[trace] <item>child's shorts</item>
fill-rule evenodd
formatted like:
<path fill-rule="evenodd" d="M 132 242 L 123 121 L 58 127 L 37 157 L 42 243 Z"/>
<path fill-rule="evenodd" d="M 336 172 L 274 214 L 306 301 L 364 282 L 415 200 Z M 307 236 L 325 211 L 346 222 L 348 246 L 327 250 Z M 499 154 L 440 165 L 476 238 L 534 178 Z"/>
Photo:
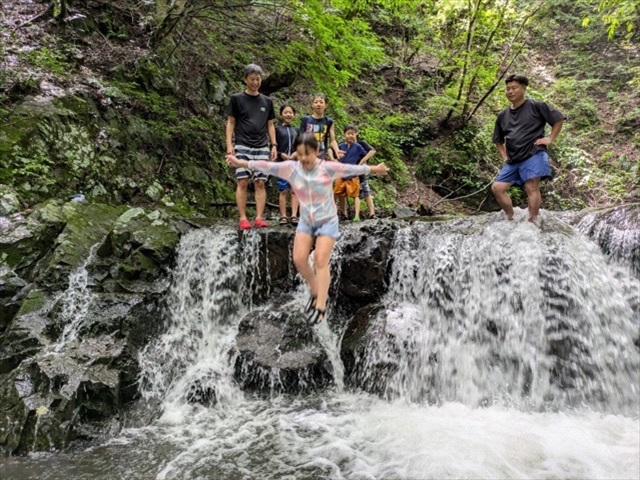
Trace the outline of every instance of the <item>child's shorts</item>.
<path fill-rule="evenodd" d="M 334 195 L 341 197 L 358 198 L 360 190 L 360 182 L 358 177 L 352 177 L 354 178 L 347 179 L 337 178 L 334 184 Z"/>
<path fill-rule="evenodd" d="M 364 199 L 368 196 L 371 196 L 371 190 L 369 184 L 368 185 L 367 175 L 361 175 L 358 177 L 360 181 L 360 191 L 359 195 L 360 199 Z"/>
<path fill-rule="evenodd" d="M 341 236 L 339 229 L 339 222 L 336 216 L 334 220 L 329 222 L 315 227 L 306 224 L 301 217 L 295 232 L 300 232 L 305 233 L 315 238 L 319 236 L 327 236 L 336 240 L 337 241 Z"/>
<path fill-rule="evenodd" d="M 277 182 L 278 186 L 278 191 L 280 192 L 287 191 L 291 189 L 291 187 L 288 181 L 278 178 Z"/>

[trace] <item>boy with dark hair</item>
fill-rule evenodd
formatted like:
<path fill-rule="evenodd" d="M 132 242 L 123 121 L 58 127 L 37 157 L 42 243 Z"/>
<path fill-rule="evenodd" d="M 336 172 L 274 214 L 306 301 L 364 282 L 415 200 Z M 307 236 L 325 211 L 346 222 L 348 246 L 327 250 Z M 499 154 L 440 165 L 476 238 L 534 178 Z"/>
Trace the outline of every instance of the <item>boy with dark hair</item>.
<path fill-rule="evenodd" d="M 360 201 L 359 197 L 360 189 L 360 181 L 358 176 L 352 177 L 337 178 L 334 184 L 334 195 L 338 198 L 341 215 L 346 219 L 346 197 L 353 198 L 355 211 L 353 221 L 359 223 L 360 205 Z M 340 162 L 346 164 L 359 165 L 361 161 L 366 155 L 364 148 L 357 142 L 358 127 L 354 125 L 347 125 L 344 129 L 344 135 L 345 141 L 339 144 L 339 150 L 344 152 Z"/>
<path fill-rule="evenodd" d="M 529 222 L 536 222 L 541 204 L 540 181 L 552 177 L 552 172 L 548 161 L 547 148 L 558 136 L 566 117 L 561 113 L 544 102 L 536 101 L 525 97 L 528 79 L 520 75 L 511 75 L 505 79 L 507 97 L 510 102 L 510 106 L 501 111 L 496 120 L 493 136 L 493 141 L 505 163 L 492 186 L 492 192 L 509 220 L 513 220 L 514 212 L 512 202 L 506 191 L 512 185 L 523 185 L 528 198 Z M 545 127 L 548 123 L 551 127 L 550 137 L 545 137 Z"/>
<path fill-rule="evenodd" d="M 258 65 L 248 64 L 243 71 L 243 77 L 246 88 L 243 92 L 232 94 L 227 112 L 226 135 L 226 149 L 227 155 L 234 155 L 243 160 L 275 160 L 277 155 L 275 128 L 275 115 L 272 100 L 259 92 L 263 71 Z M 268 177 L 265 173 L 255 173 L 245 168 L 236 168 L 237 185 L 236 190 L 236 201 L 240 217 L 239 226 L 240 230 L 247 230 L 252 227 L 246 216 L 247 188 L 251 179 L 255 188 L 256 212 L 254 226 L 258 228 L 269 226 L 262 218 L 266 204 L 266 194 L 265 183 Z"/>
<path fill-rule="evenodd" d="M 335 125 L 333 120 L 324 114 L 328 104 L 327 96 L 322 93 L 316 93 L 313 98 L 311 115 L 305 115 L 301 120 L 300 129 L 300 133 L 313 133 L 319 145 L 319 158 L 325 160 L 329 159 L 329 149 L 338 150 L 338 145 L 335 136 Z M 338 153 L 339 159 L 342 154 Z"/>

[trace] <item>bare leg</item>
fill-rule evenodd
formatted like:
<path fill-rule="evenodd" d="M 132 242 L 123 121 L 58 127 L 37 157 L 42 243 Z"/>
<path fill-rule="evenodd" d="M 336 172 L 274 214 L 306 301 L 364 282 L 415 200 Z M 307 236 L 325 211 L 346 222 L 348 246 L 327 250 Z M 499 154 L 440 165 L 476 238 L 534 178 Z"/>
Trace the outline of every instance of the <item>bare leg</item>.
<path fill-rule="evenodd" d="M 281 217 L 285 217 L 287 216 L 286 203 L 287 197 L 286 199 L 287 193 L 287 191 L 283 191 L 279 192 L 279 209 L 280 215 Z"/>
<path fill-rule="evenodd" d="M 312 295 L 317 295 L 318 290 L 317 285 L 316 276 L 311 266 L 308 262 L 309 255 L 314 243 L 313 237 L 306 233 L 300 232 L 296 232 L 294 239 L 293 254 L 293 261 L 298 271 L 307 284 Z"/>
<path fill-rule="evenodd" d="M 369 215 L 372 216 L 376 215 L 375 214 L 375 210 L 373 200 L 371 195 L 367 195 L 365 198 L 366 203 L 369 211 Z"/>
<path fill-rule="evenodd" d="M 514 212 L 511 198 L 509 196 L 505 191 L 513 184 L 502 182 L 494 182 L 492 186 L 492 191 L 498 203 L 506 214 L 508 219 L 513 220 Z"/>
<path fill-rule="evenodd" d="M 354 218 L 359 218 L 360 216 L 360 201 L 359 197 L 355 197 L 354 200 Z"/>
<path fill-rule="evenodd" d="M 326 309 L 328 294 L 331 279 L 330 274 L 330 268 L 329 263 L 332 250 L 336 240 L 327 236 L 319 236 L 316 240 L 316 245 L 314 253 L 314 262 L 316 270 L 317 294 L 316 308 L 322 310 Z"/>
<path fill-rule="evenodd" d="M 292 215 L 293 217 L 297 217 L 298 207 L 298 203 L 297 196 L 291 190 L 291 203 Z"/>
<path fill-rule="evenodd" d="M 338 198 L 338 204 L 339 212 L 346 217 L 347 215 L 347 206 L 346 197 L 341 196 L 336 198 Z"/>
<path fill-rule="evenodd" d="M 539 213 L 540 207 L 542 202 L 540 190 L 539 186 L 540 184 L 540 178 L 535 178 L 529 180 L 525 182 L 524 187 L 528 197 L 529 221 L 534 223 Z"/>
<path fill-rule="evenodd" d="M 266 204 L 266 197 L 265 180 L 255 180 L 254 183 L 255 190 L 256 210 L 256 219 L 262 219 L 264 211 Z"/>
<path fill-rule="evenodd" d="M 240 218 L 240 220 L 247 220 L 246 213 L 247 191 L 248 183 L 248 179 L 246 178 L 244 179 L 238 179 L 237 182 L 236 192 L 235 193 L 237 206 Z"/>

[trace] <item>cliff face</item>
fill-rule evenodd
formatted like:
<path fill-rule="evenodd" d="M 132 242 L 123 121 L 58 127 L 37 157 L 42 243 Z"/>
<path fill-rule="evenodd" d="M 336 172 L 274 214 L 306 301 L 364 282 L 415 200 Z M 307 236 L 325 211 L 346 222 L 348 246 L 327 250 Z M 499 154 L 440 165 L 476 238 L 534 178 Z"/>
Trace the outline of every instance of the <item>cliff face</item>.
<path fill-rule="evenodd" d="M 82 193 L 92 200 L 117 204 L 157 205 L 188 215 L 198 212 L 214 217 L 228 213 L 210 205 L 233 201 L 234 177 L 223 162 L 225 110 L 229 95 L 243 88 L 239 72 L 247 62 L 263 63 L 268 73 L 263 87 L 279 104 L 293 102 L 301 115 L 310 111 L 310 95 L 320 84 L 314 59 L 318 56 L 308 41 L 296 43 L 297 60 L 282 58 L 285 46 L 319 32 L 302 30 L 294 16 L 275 11 L 246 12 L 243 17 L 213 15 L 206 24 L 197 15 L 186 29 L 186 16 L 198 2 L 157 2 L 91 1 L 69 3 L 65 19 L 52 18 L 60 12 L 48 9 L 49 4 L 32 0 L 5 3 L 0 21 L 0 158 L 0 183 L 13 187 L 24 207 L 52 198 Z M 328 113 L 337 120 L 337 138 L 346 123 L 359 123 L 363 137 L 379 150 L 373 161 L 384 161 L 392 167 L 392 175 L 383 181 L 372 179 L 377 204 L 390 211 L 398 201 L 424 214 L 468 210 L 450 200 L 460 196 L 472 210 L 497 208 L 486 188 L 501 164 L 490 141 L 495 112 L 506 104 L 500 83 L 469 122 L 457 113 L 449 116 L 456 75 L 447 62 L 469 58 L 469 72 L 488 74 L 489 54 L 464 53 L 453 41 L 463 33 L 438 24 L 431 12 L 420 10 L 425 25 L 404 25 L 396 18 L 388 19 L 383 11 L 375 8 L 346 15 L 368 25 L 359 35 L 381 51 L 356 73 L 332 64 L 347 79 L 335 77 L 331 101 Z M 637 36 L 609 42 L 604 31 L 580 26 L 581 7 L 557 0 L 551 8 L 537 12 L 520 38 L 522 50 L 513 67 L 532 78 L 531 96 L 552 102 L 570 117 L 552 153 L 557 179 L 544 187 L 545 208 L 560 209 L 615 204 L 636 199 L 640 182 L 638 148 L 639 92 L 632 68 L 638 57 Z M 429 36 L 434 45 L 423 47 L 430 28 L 443 37 Z M 471 92 L 481 79 L 461 85 Z M 515 191 L 515 202 L 524 204 L 524 194 Z M 266 35 L 270 25 L 277 25 L 277 35 Z M 476 88 L 469 101 L 487 92 Z M 593 44 L 603 53 L 594 58 Z"/>

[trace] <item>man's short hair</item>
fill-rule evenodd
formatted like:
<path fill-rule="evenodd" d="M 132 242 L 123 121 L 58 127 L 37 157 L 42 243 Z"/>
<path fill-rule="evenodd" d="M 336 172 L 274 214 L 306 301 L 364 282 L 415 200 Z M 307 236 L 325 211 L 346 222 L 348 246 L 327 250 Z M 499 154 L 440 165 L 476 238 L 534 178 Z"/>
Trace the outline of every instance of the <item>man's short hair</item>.
<path fill-rule="evenodd" d="M 505 80 L 506 85 L 507 83 L 516 82 L 526 87 L 528 86 L 529 82 L 528 78 L 526 76 L 513 74 L 509 75 Z"/>
<path fill-rule="evenodd" d="M 243 78 L 247 78 L 250 75 L 256 73 L 260 75 L 261 76 L 263 75 L 263 71 L 261 67 L 259 65 L 255 64 L 251 63 L 253 64 L 249 64 L 244 68 L 243 73 Z"/>
<path fill-rule="evenodd" d="M 358 127 L 356 125 L 352 124 L 349 124 L 345 126 L 343 130 L 343 133 L 345 133 L 350 130 L 354 131 L 357 134 L 359 131 Z"/>

